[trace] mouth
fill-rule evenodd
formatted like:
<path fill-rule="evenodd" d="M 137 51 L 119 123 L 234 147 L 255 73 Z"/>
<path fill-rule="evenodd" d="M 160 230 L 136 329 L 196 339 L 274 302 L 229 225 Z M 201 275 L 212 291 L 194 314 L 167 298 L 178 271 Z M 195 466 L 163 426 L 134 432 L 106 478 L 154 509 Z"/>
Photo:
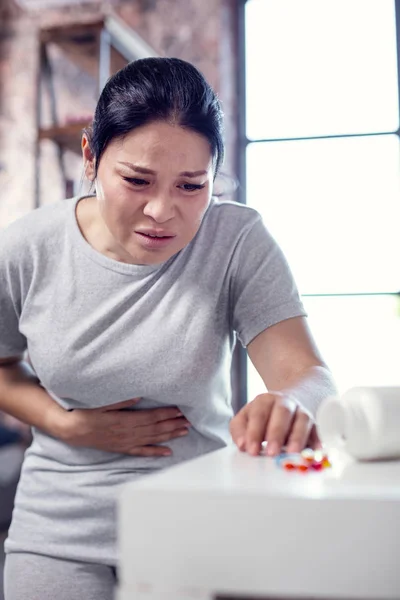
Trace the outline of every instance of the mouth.
<path fill-rule="evenodd" d="M 138 241 L 146 248 L 163 248 L 167 246 L 175 239 L 176 235 L 171 235 L 155 232 L 151 232 L 135 231 L 135 233 L 138 237 Z"/>

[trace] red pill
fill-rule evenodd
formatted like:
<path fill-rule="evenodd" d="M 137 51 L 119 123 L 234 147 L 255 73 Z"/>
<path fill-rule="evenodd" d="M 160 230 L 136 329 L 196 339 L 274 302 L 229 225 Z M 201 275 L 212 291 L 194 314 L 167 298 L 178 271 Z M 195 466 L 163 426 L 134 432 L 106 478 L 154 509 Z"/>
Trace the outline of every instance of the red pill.
<path fill-rule="evenodd" d="M 316 471 L 319 471 L 323 469 L 323 464 L 321 463 L 313 463 L 311 466 L 312 469 Z"/>
<path fill-rule="evenodd" d="M 299 464 L 297 467 L 298 470 L 302 472 L 305 472 L 309 470 L 309 466 L 304 464 Z"/>
<path fill-rule="evenodd" d="M 289 462 L 285 462 L 287 463 L 284 463 L 283 467 L 285 468 L 283 469 L 290 470 L 294 470 L 296 468 L 294 464 Z"/>

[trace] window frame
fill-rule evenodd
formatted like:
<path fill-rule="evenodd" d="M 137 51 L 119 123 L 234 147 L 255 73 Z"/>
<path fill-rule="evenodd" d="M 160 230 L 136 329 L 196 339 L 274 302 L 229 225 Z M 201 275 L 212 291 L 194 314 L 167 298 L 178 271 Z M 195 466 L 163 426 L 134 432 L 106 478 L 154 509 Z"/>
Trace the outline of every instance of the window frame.
<path fill-rule="evenodd" d="M 399 112 L 399 126 L 396 131 L 388 132 L 361 133 L 349 134 L 309 136 L 286 138 L 270 138 L 248 139 L 246 129 L 246 37 L 245 33 L 246 19 L 245 13 L 248 0 L 237 0 L 237 33 L 238 55 L 237 96 L 238 107 L 237 114 L 238 145 L 237 152 L 237 173 L 240 184 L 237 193 L 237 199 L 240 203 L 247 204 L 246 186 L 247 154 L 247 149 L 250 144 L 267 143 L 272 143 L 284 141 L 297 141 L 357 137 L 366 137 L 388 135 L 397 135 L 400 142 L 400 0 L 394 0 L 396 37 L 398 86 Z M 237 361 L 239 402 L 236 408 L 239 409 L 248 402 L 247 351 L 241 347 Z M 315 298 L 330 297 L 352 297 L 393 296 L 400 298 L 400 290 L 396 292 L 364 292 L 356 293 L 302 294 L 303 298 L 311 297 Z"/>

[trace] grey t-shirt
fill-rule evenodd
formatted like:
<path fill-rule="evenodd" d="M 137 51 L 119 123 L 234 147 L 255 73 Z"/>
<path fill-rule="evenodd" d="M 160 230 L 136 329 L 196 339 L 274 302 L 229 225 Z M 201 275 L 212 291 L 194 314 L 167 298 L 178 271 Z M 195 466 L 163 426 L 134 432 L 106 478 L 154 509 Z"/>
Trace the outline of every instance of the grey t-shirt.
<path fill-rule="evenodd" d="M 6 550 L 34 552 L 73 559 L 115 564 L 115 499 L 120 485 L 141 475 L 217 449 L 231 442 L 228 427 L 232 415 L 230 385 L 230 362 L 236 334 L 244 347 L 263 330 L 283 320 L 305 314 L 286 260 L 255 210 L 237 203 L 212 200 L 197 234 L 190 244 L 166 262 L 149 266 L 125 264 L 111 259 L 94 250 L 82 236 L 76 221 L 75 209 L 79 197 L 38 209 L 18 220 L 0 234 L 0 357 L 15 356 L 26 350 L 43 387 L 65 408 L 95 408 L 137 397 L 142 397 L 137 409 L 176 404 L 192 424 L 188 436 L 168 442 L 173 456 L 158 458 L 132 457 L 90 449 L 74 448 L 36 429 L 32 446 L 26 453 L 13 519 Z"/>

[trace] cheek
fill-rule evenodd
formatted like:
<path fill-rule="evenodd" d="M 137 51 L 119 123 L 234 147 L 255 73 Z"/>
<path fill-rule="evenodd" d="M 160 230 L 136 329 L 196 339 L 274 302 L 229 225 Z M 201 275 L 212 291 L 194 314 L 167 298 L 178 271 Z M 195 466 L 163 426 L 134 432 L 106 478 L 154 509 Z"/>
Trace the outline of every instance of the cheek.
<path fill-rule="evenodd" d="M 187 206 L 186 217 L 186 222 L 190 229 L 197 231 L 200 226 L 205 213 L 209 204 L 210 199 L 207 197 L 203 198 L 195 199 Z"/>
<path fill-rule="evenodd" d="M 114 185 L 110 184 L 103 187 L 103 193 L 100 201 L 103 208 L 103 213 L 115 222 L 121 222 L 122 225 L 127 217 L 135 212 L 137 206 L 132 195 L 125 185 L 117 182 Z"/>

